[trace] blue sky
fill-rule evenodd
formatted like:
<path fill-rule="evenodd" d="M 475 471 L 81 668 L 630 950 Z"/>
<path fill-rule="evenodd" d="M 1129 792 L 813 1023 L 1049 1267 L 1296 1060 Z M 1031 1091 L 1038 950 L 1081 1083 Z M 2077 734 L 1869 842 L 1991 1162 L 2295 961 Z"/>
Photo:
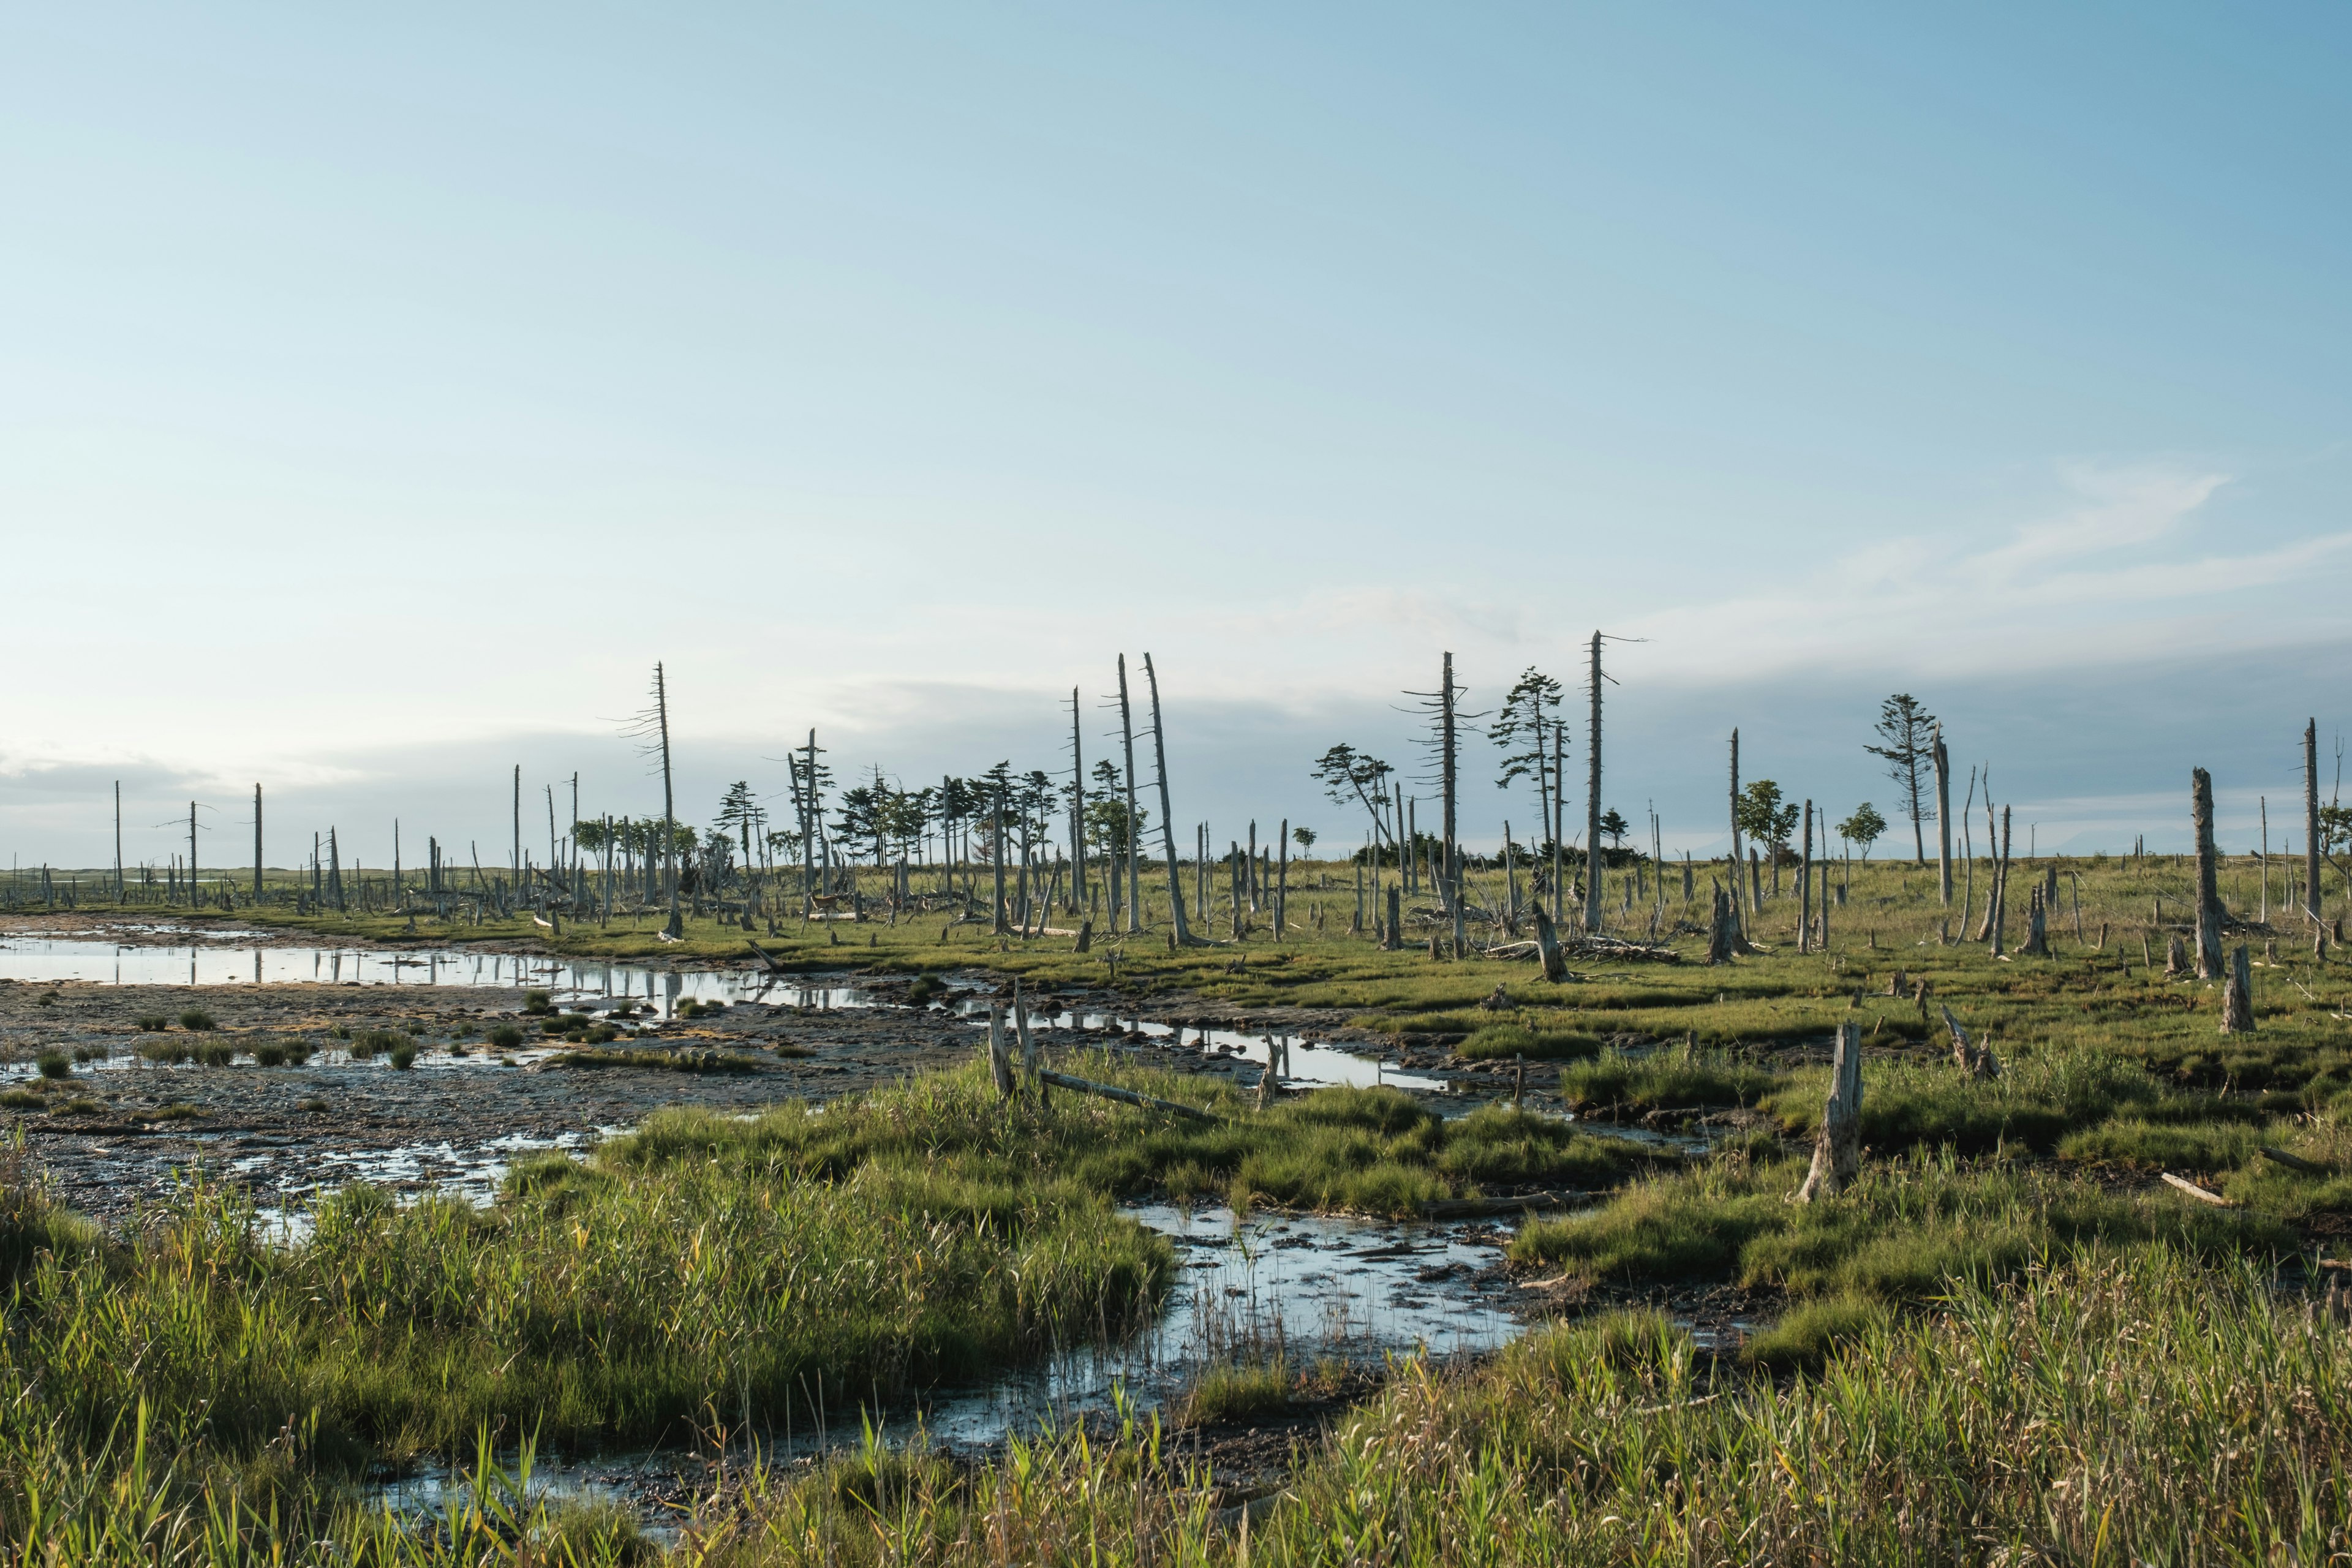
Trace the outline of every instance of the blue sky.
<path fill-rule="evenodd" d="M 2294 781 L 2294 737 L 2310 713 L 2334 742 L 2352 584 L 2347 318 L 2352 16 L 2337 8 L 1220 6 L 144 8 L 98 4 L 14 16 L 0 57 L 0 502 L 13 589 L 0 629 L 0 850 L 63 861 L 101 858 L 110 779 L 125 778 L 140 856 L 168 853 L 173 801 L 214 801 L 226 840 L 258 778 L 290 834 L 335 822 L 373 859 L 395 814 L 416 834 L 501 840 L 507 770 L 583 779 L 596 809 L 656 805 L 617 729 L 657 657 L 673 671 L 688 806 L 736 775 L 777 789 L 784 738 L 818 724 L 836 755 L 906 776 L 1057 763 L 1067 689 L 1109 690 L 1115 653 L 1153 651 L 1166 684 L 1180 819 L 1295 818 L 1352 832 L 1305 771 L 1337 739 L 1404 759 L 1403 700 L 1452 648 L 1475 706 L 1530 663 L 1568 674 L 1594 626 L 1620 634 L 1608 802 L 1700 851 L 1714 838 L 1722 733 L 1738 723 L 1757 768 L 1825 801 L 1889 798 L 1859 748 L 1879 696 L 1916 690 L 2060 845 L 2179 839 L 2189 766 L 2214 767 L 2230 833 Z M 1532 809 L 1481 785 L 1465 813 L 1474 838 Z"/>

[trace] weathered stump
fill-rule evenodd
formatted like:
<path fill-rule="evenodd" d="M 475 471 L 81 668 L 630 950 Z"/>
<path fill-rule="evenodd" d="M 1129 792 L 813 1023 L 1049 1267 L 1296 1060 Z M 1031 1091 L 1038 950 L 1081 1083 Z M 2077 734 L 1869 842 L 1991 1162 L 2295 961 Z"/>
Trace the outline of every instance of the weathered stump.
<path fill-rule="evenodd" d="M 1862 1087 L 1860 1072 L 1861 1034 L 1858 1023 L 1843 1023 L 1838 1026 L 1831 1086 L 1817 1139 L 1811 1168 L 1794 1201 L 1807 1204 L 1821 1196 L 1836 1194 L 1853 1180 L 1859 1170 Z"/>

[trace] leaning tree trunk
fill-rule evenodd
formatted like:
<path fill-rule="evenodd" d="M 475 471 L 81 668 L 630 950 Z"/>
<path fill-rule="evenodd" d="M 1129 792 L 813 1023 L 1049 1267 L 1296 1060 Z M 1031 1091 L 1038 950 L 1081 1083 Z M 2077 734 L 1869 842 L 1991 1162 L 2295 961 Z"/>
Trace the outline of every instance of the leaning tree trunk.
<path fill-rule="evenodd" d="M 2192 819 L 2196 836 L 2198 897 L 2196 929 L 2197 977 L 2203 981 L 2222 978 L 2225 963 L 2221 935 L 2223 916 L 2217 883 L 2217 859 L 2213 832 L 2213 800 L 2210 773 L 2202 768 L 2192 769 Z"/>
<path fill-rule="evenodd" d="M 2254 1032 L 2255 1026 L 2252 1003 L 2252 982 L 2247 946 L 2242 942 L 2231 952 L 2225 986 L 2220 1032 L 2226 1035 Z"/>
<path fill-rule="evenodd" d="M 1819 1196 L 1836 1194 L 1853 1180 L 1859 1170 L 1862 1089 L 1860 1071 L 1861 1033 L 1858 1024 L 1848 1022 L 1838 1025 L 1831 1083 L 1809 1176 L 1795 1197 L 1798 1202 L 1810 1203 Z"/>
<path fill-rule="evenodd" d="M 1171 794 L 1168 777 L 1161 715 L 1155 669 L 1150 653 L 1142 655 L 1150 700 L 1154 750 L 1162 814 L 1162 837 L 1168 878 L 1172 929 L 1171 941 L 1187 944 L 1194 942 L 1187 923 L 1172 832 Z"/>

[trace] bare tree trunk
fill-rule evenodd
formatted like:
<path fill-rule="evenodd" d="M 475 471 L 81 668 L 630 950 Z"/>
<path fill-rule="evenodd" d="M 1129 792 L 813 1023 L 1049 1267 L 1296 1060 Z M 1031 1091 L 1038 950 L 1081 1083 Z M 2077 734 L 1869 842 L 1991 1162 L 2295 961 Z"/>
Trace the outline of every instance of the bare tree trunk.
<path fill-rule="evenodd" d="M 1727 863 L 1735 918 L 1738 916 L 1740 903 L 1743 894 L 1740 887 L 1743 855 L 1738 816 L 1739 787 L 1738 731 L 1736 727 L 1731 732 L 1729 746 L 1729 795 L 1730 848 Z"/>
<path fill-rule="evenodd" d="M 1079 689 L 1074 685 L 1072 696 L 1073 784 L 1071 822 L 1072 858 L 1073 863 L 1072 908 L 1075 912 L 1086 905 L 1087 895 L 1084 823 L 1086 804 L 1079 711 Z"/>
<path fill-rule="evenodd" d="M 2218 890 L 2216 856 L 2213 833 L 2213 803 L 2210 773 L 2202 768 L 2192 769 L 2192 821 L 2196 837 L 2198 902 L 2196 927 L 2197 977 L 2202 980 L 2222 979 L 2225 963 L 2221 936 L 2223 916 Z"/>
<path fill-rule="evenodd" d="M 1118 657 L 1119 698 L 1126 772 L 1127 818 L 1125 827 L 1126 845 L 1124 857 L 1128 889 L 1128 930 L 1132 934 L 1142 931 L 1138 809 L 1133 728 L 1124 653 Z M 1158 731 L 1156 682 L 1154 688 L 1154 725 Z M 1165 776 L 1161 777 L 1163 813 L 1166 809 Z M 1163 834 L 1171 830 L 1171 825 L 1163 819 Z M 1178 924 L 1181 930 L 1181 910 Z"/>
<path fill-rule="evenodd" d="M 1801 837 L 1801 857 L 1798 878 L 1800 906 L 1799 951 L 1801 954 L 1812 952 L 1812 884 L 1813 809 L 1812 801 L 1809 797 L 1803 804 L 1803 823 Z"/>
<path fill-rule="evenodd" d="M 1004 858 L 1003 800 L 1001 790 L 992 807 L 992 860 L 993 870 L 993 891 L 992 915 L 992 934 L 1003 935 L 1008 933 Z"/>
<path fill-rule="evenodd" d="M 1444 864 L 1438 874 L 1440 900 L 1449 913 L 1456 909 L 1459 903 L 1457 832 L 1457 757 L 1454 689 L 1451 651 L 1444 652 L 1440 691 L 1442 815 Z"/>
<path fill-rule="evenodd" d="M 2231 952 L 2225 986 L 2220 1032 L 2223 1034 L 2252 1033 L 2255 1028 L 2252 1002 L 2252 979 L 2247 946 L 2242 942 Z"/>
<path fill-rule="evenodd" d="M 1283 819 L 1279 827 L 1277 849 L 1278 858 L 1274 903 L 1276 939 L 1278 942 L 1286 940 L 1286 884 L 1288 832 L 1287 819 Z"/>
<path fill-rule="evenodd" d="M 1832 1082 L 1816 1142 L 1811 1169 L 1795 1201 L 1805 1203 L 1839 1193 L 1858 1175 L 1860 1149 L 1861 1073 L 1861 1031 L 1858 1024 L 1848 1022 L 1838 1025 L 1833 1058 Z"/>
<path fill-rule="evenodd" d="M 664 932 L 674 940 L 683 938 L 683 921 L 679 900 L 679 879 L 677 854 L 672 761 L 667 714 L 666 672 L 663 664 L 656 662 L 656 717 L 661 753 L 665 803 L 664 835 L 669 910 Z"/>
<path fill-rule="evenodd" d="M 1937 729 L 1933 747 L 1939 826 L 1939 898 L 1942 905 L 1948 908 L 1953 891 L 1949 798 L 1950 765 L 1939 722 Z"/>
<path fill-rule="evenodd" d="M 1556 921 L 1564 916 L 1564 722 L 1556 717 L 1552 722 L 1554 750 L 1551 813 L 1553 917 Z"/>
<path fill-rule="evenodd" d="M 257 782 L 255 792 L 254 847 L 255 851 L 253 897 L 257 905 L 260 902 L 263 891 L 263 787 Z M 117 789 L 117 868 L 118 900 L 121 895 L 121 870 L 120 841 L 120 798 L 118 783 Z"/>
<path fill-rule="evenodd" d="M 1142 655 L 1150 697 L 1153 741 L 1162 815 L 1162 838 L 1168 876 L 1173 942 L 1189 944 L 1194 941 L 1185 917 L 1177 855 L 1172 836 L 1172 809 L 1165 754 L 1164 735 L 1156 674 L 1150 653 Z"/>
<path fill-rule="evenodd" d="M 2006 889 L 2011 870 L 2012 854 L 2011 809 L 2005 805 L 2001 811 L 2000 855 L 1994 876 L 1989 917 L 1991 927 L 1991 953 L 1997 957 L 2003 953 L 2005 942 Z"/>
<path fill-rule="evenodd" d="M 2315 924 L 2323 921 L 2320 863 L 2321 857 L 2317 791 L 2317 757 L 2315 737 L 2315 718 L 2307 722 L 2305 739 L 2305 818 L 2306 838 L 2305 878 L 2305 913 Z"/>
<path fill-rule="evenodd" d="M 1387 951 L 1400 951 L 1402 947 L 1401 926 L 1401 906 L 1402 889 L 1400 886 L 1392 883 L 1386 889 L 1386 927 L 1381 945 Z"/>
<path fill-rule="evenodd" d="M 1588 748 L 1587 858 L 1586 922 L 1589 931 L 1601 931 L 1602 904 L 1601 834 L 1602 770 L 1601 742 L 1602 679 L 1601 663 L 1601 633 L 1596 629 L 1590 643 L 1590 710 Z"/>

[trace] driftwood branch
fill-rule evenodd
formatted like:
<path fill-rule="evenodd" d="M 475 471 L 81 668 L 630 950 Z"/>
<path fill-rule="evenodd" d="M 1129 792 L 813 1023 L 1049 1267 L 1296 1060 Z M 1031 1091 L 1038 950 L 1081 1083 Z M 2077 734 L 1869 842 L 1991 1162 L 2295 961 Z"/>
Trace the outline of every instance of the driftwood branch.
<path fill-rule="evenodd" d="M 1045 1083 L 1122 1102 L 1144 1109 L 1160 1110 L 1213 1123 L 1224 1120 L 1216 1113 L 1186 1104 L 1041 1068 L 1035 1076 Z"/>
<path fill-rule="evenodd" d="M 2238 1206 L 2235 1203 L 2192 1182 L 2170 1173 L 2162 1173 L 2162 1181 L 2186 1194 L 2200 1201 L 2218 1207 L 2233 1208 Z"/>

